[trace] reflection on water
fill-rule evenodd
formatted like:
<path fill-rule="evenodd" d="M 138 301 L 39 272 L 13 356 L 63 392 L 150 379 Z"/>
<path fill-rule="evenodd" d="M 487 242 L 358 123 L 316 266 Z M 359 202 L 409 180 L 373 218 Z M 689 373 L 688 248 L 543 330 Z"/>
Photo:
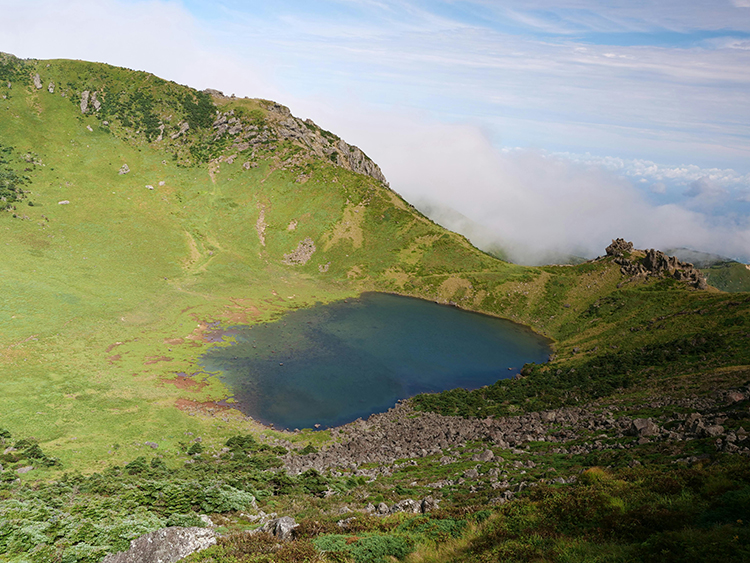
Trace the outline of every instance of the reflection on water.
<path fill-rule="evenodd" d="M 284 428 L 331 427 L 386 410 L 398 400 L 423 392 L 432 392 L 461 387 L 472 389 L 512 376 L 527 362 L 545 362 L 550 352 L 547 340 L 514 323 L 417 299 L 378 293 L 367 293 L 357 298 L 288 313 L 277 322 L 247 327 L 233 327 L 229 330 L 237 343 L 227 347 L 211 349 L 200 360 L 206 371 L 220 371 L 224 382 L 231 388 L 241 410 L 254 418 Z"/>

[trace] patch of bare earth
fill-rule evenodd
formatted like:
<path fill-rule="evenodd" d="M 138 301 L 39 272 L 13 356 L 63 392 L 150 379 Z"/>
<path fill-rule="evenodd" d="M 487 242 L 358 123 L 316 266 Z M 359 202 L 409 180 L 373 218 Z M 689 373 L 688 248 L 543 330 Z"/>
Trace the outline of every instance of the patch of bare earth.
<path fill-rule="evenodd" d="M 175 401 L 175 406 L 182 411 L 187 412 L 210 414 L 216 411 L 227 411 L 232 409 L 226 405 L 222 405 L 217 402 L 213 401 L 200 402 L 187 399 L 180 398 Z"/>
<path fill-rule="evenodd" d="M 161 362 L 168 362 L 173 360 L 173 358 L 165 356 L 151 356 L 146 358 L 144 365 L 148 365 L 155 364 Z"/>
<path fill-rule="evenodd" d="M 188 377 L 181 377 L 179 376 L 173 379 L 161 379 L 162 383 L 174 385 L 177 389 L 194 392 L 199 392 L 208 385 L 205 381 L 198 382 Z"/>

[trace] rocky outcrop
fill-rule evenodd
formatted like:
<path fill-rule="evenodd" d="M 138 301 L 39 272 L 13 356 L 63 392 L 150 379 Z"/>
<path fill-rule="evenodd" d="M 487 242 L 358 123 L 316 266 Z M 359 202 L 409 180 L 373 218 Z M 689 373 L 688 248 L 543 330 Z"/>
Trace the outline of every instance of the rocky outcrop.
<path fill-rule="evenodd" d="M 87 114 L 89 101 L 90 93 L 88 90 L 82 92 L 81 97 L 80 108 L 82 113 Z"/>
<path fill-rule="evenodd" d="M 205 528 L 194 527 L 190 528 L 170 527 L 147 534 L 132 541 L 128 551 L 108 555 L 101 563 L 172 563 L 180 560 L 195 552 L 205 549 L 216 543 L 216 537 L 213 530 Z"/>
<path fill-rule="evenodd" d="M 606 248 L 606 256 L 612 256 L 619 257 L 623 256 L 627 253 L 631 253 L 633 250 L 633 243 L 620 238 L 612 240 L 612 244 Z"/>
<path fill-rule="evenodd" d="M 33 77 L 33 83 L 36 89 L 41 89 L 42 87 L 42 82 L 39 74 L 37 72 Z"/>
<path fill-rule="evenodd" d="M 644 252 L 633 249 L 633 244 L 622 239 L 615 239 L 606 249 L 607 256 L 614 257 L 614 262 L 621 266 L 621 273 L 632 278 L 665 277 L 670 277 L 683 282 L 694 288 L 703 290 L 707 288 L 707 283 L 701 272 L 690 263 L 680 261 L 677 257 L 670 257 L 660 251 L 651 249 Z M 637 254 L 643 257 L 632 256 Z"/>
<path fill-rule="evenodd" d="M 306 237 L 304 240 L 300 241 L 297 248 L 292 252 L 284 255 L 282 262 L 288 265 L 304 265 L 309 261 L 316 249 L 314 242 L 310 237 Z"/>
<path fill-rule="evenodd" d="M 263 146 L 270 148 L 274 142 L 284 140 L 291 141 L 317 157 L 326 159 L 337 165 L 357 173 L 367 175 L 387 185 L 388 183 L 380 168 L 358 147 L 350 145 L 335 135 L 322 129 L 309 119 L 303 120 L 293 116 L 288 108 L 278 103 L 264 102 L 265 118 L 262 122 L 249 123 L 236 115 L 233 110 L 218 114 L 213 124 L 216 139 L 226 136 L 232 137 L 234 141 L 233 149 L 246 150 Z M 215 97 L 224 97 L 222 93 L 215 90 L 205 90 Z"/>
<path fill-rule="evenodd" d="M 266 523 L 261 527 L 256 530 L 256 532 L 264 532 L 272 535 L 283 541 L 288 541 L 292 539 L 294 530 L 299 526 L 293 518 L 286 516 L 274 519 Z"/>
<path fill-rule="evenodd" d="M 518 450 L 530 442 L 546 442 L 555 444 L 553 452 L 565 454 L 585 454 L 609 448 L 628 448 L 647 441 L 680 441 L 688 439 L 713 438 L 722 440 L 721 447 L 733 451 L 740 449 L 750 455 L 750 441 L 745 435 L 724 438 L 723 415 L 715 413 L 721 405 L 732 404 L 750 399 L 750 388 L 731 390 L 714 398 L 659 399 L 643 405 L 643 409 L 695 410 L 695 415 L 676 415 L 659 419 L 630 417 L 620 412 L 618 407 L 594 408 L 569 407 L 502 418 L 470 419 L 415 412 L 408 402 L 401 402 L 391 409 L 331 430 L 334 441 L 327 449 L 303 456 L 292 452 L 282 458 L 288 473 L 298 474 L 310 469 L 321 471 L 337 468 L 370 478 L 391 474 L 393 470 L 412 462 L 396 462 L 403 459 L 442 455 L 441 465 L 455 464 L 456 459 L 443 455 L 443 450 L 466 446 L 467 442 L 482 440 L 496 447 Z M 504 460 L 485 447 L 470 458 L 480 464 L 497 464 Z M 628 445 L 606 443 L 602 437 L 621 439 L 632 435 L 636 440 Z M 598 436 L 582 444 L 580 438 L 591 435 Z M 460 477 L 468 480 L 477 478 L 474 472 Z M 377 464 L 373 469 L 359 468 L 364 464 Z"/>
<path fill-rule="evenodd" d="M 178 131 L 171 135 L 170 138 L 174 140 L 176 139 L 187 132 L 190 128 L 189 123 L 187 122 L 182 122 Z"/>

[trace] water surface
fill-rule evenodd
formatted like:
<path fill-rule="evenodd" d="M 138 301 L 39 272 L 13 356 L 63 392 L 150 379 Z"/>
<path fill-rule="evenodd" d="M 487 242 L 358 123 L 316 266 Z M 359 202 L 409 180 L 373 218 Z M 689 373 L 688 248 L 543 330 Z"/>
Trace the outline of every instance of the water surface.
<path fill-rule="evenodd" d="M 458 387 L 474 389 L 514 375 L 527 362 L 545 362 L 550 354 L 549 341 L 519 324 L 418 299 L 378 293 L 367 293 L 357 298 L 290 312 L 276 322 L 246 327 L 231 327 L 228 333 L 236 338 L 236 343 L 226 347 L 213 348 L 200 359 L 204 370 L 221 372 L 222 379 L 232 390 L 241 410 L 256 419 L 283 428 L 309 428 L 316 424 L 326 427 L 339 425 L 392 407 L 397 400 L 425 392 L 435 392 Z"/>

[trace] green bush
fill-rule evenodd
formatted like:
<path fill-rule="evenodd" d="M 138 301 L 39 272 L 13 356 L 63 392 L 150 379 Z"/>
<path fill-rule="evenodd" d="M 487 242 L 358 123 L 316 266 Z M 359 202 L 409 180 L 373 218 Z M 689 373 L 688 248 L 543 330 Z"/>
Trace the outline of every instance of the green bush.
<path fill-rule="evenodd" d="M 177 514 L 175 513 L 170 516 L 167 521 L 167 526 L 192 527 L 205 527 L 206 523 L 197 515 L 193 513 L 185 514 Z"/>
<path fill-rule="evenodd" d="M 385 563 L 392 557 L 402 559 L 414 550 L 415 542 L 407 536 L 399 535 L 388 535 L 374 534 L 360 537 L 356 536 L 336 535 L 322 536 L 314 539 L 313 543 L 318 550 L 329 552 L 343 552 L 349 554 L 356 563 Z"/>

